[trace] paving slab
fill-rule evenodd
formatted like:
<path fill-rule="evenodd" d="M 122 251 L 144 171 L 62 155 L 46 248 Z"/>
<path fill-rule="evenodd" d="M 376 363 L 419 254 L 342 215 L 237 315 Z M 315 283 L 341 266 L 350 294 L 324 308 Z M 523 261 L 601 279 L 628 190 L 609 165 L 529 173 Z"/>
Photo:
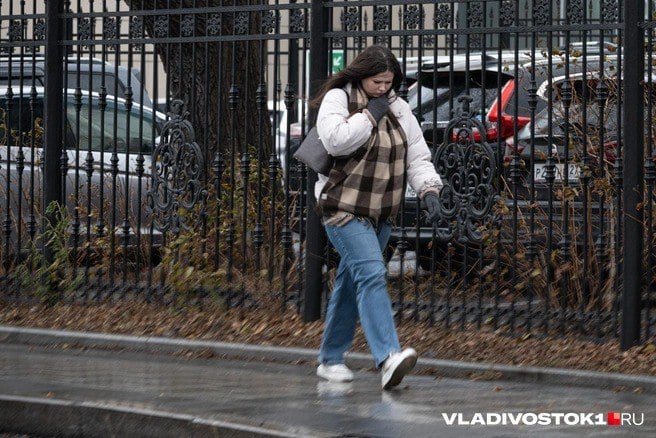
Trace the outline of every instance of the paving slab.
<path fill-rule="evenodd" d="M 482 380 L 416 375 L 407 376 L 400 387 L 392 391 L 381 391 L 379 375 L 366 368 L 356 368 L 354 383 L 332 384 L 316 378 L 314 364 L 232 358 L 214 355 L 174 354 L 137 349 L 99 348 L 69 344 L 38 345 L 10 342 L 0 340 L 0 431 L 71 436 L 209 436 L 395 437 L 478 436 L 488 437 L 539 436 L 656 436 L 656 396 L 648 391 L 556 384 L 537 381 Z M 608 426 L 609 413 L 618 413 L 622 425 Z"/>

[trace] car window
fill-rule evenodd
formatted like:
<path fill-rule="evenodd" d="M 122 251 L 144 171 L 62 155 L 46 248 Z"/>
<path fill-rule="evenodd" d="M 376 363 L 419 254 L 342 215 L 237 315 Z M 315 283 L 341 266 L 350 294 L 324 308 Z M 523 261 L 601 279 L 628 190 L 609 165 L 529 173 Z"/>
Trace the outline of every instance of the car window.
<path fill-rule="evenodd" d="M 532 77 L 529 70 L 519 69 L 517 73 L 516 79 L 514 79 L 515 92 L 509 97 L 508 101 L 503 109 L 503 113 L 513 116 L 529 117 L 531 114 L 531 109 L 529 104 L 529 100 Z M 536 114 L 543 110 L 547 106 L 547 102 L 541 99 L 537 99 Z M 540 84 L 544 79 L 543 74 L 545 70 L 537 69 L 535 76 L 536 83 Z"/>
<path fill-rule="evenodd" d="M 463 104 L 457 101 L 460 97 L 468 94 L 472 99 L 469 110 L 479 114 L 483 110 L 482 106 L 489 107 L 498 95 L 499 84 L 502 86 L 513 77 L 505 73 L 499 74 L 495 71 L 472 70 L 467 73 L 463 71 L 455 71 L 451 72 L 441 71 L 433 75 L 428 71 L 423 71 L 419 81 L 410 88 L 408 95 L 408 103 L 415 113 L 421 99 L 421 116 L 424 121 L 431 121 L 436 115 L 436 121 L 447 121 L 452 119 L 451 112 Z M 467 89 L 467 77 L 470 81 Z M 485 86 L 485 93 L 481 92 Z M 433 84 L 437 85 L 434 89 Z"/>
<path fill-rule="evenodd" d="M 83 102 L 79 112 L 76 109 L 72 97 L 69 97 L 67 108 L 67 116 L 73 133 L 77 133 L 79 128 L 79 147 L 84 150 L 89 148 L 94 151 L 112 152 L 115 139 L 117 152 L 124 153 L 129 150 L 130 153 L 136 153 L 153 154 L 153 137 L 159 136 L 160 128 L 153 120 L 150 110 L 144 111 L 143 118 L 136 106 L 129 114 L 122 102 L 115 103 L 109 98 L 105 111 L 101 111 L 98 103 L 98 99 L 94 98 L 92 107 L 89 109 L 87 98 L 83 98 Z M 129 122 L 129 135 L 128 132 L 128 120 Z M 129 149 L 125 146 L 129 143 Z"/>
<path fill-rule="evenodd" d="M 30 104 L 30 97 L 26 95 L 22 97 L 18 96 L 13 97 L 11 108 L 8 108 L 6 96 L 0 96 L 0 144 L 5 145 L 16 145 L 18 141 L 18 136 L 19 132 L 23 134 L 23 145 L 27 146 L 31 145 L 31 134 L 35 132 L 36 145 L 40 146 L 42 142 L 43 116 L 43 102 L 41 98 L 33 110 Z M 8 133 L 11 132 L 11 137 Z"/>
<path fill-rule="evenodd" d="M 100 93 L 103 84 L 102 79 L 102 72 L 95 72 L 91 73 L 87 71 L 82 71 L 79 75 L 79 88 L 84 91 L 89 91 L 90 83 L 91 79 L 91 92 Z M 125 88 L 123 83 L 119 79 L 118 82 L 112 72 L 106 71 L 104 75 L 105 76 L 105 80 L 104 84 L 106 93 L 112 95 L 116 94 L 120 97 L 125 98 Z M 68 87 L 73 88 L 78 87 L 78 73 L 75 71 L 68 71 Z"/>
<path fill-rule="evenodd" d="M 453 88 L 443 87 L 437 87 L 435 96 L 433 90 L 426 87 L 420 87 L 422 96 L 421 109 L 421 113 L 423 121 L 432 121 L 435 114 L 436 121 L 448 121 L 453 118 L 451 112 L 463 104 L 457 100 L 462 96 L 467 94 L 473 99 L 470 103 L 470 110 L 478 114 L 487 110 L 496 98 L 498 93 L 498 89 L 496 85 L 485 88 L 485 99 L 483 99 L 483 90 L 480 86 L 476 87 L 470 87 L 468 91 L 462 83 L 456 84 Z M 409 94 L 408 98 L 411 108 L 416 109 L 417 105 L 419 90 L 411 95 Z M 488 108 L 482 108 L 483 104 Z"/>
<path fill-rule="evenodd" d="M 26 71 L 23 76 L 12 75 L 11 80 L 12 87 L 19 87 L 22 81 L 23 85 L 31 86 L 33 81 L 35 86 L 44 86 L 44 81 L 42 76 L 33 76 Z M 4 74 L 0 71 L 0 86 L 9 86 L 9 76 Z"/>
<path fill-rule="evenodd" d="M 415 111 L 421 101 L 421 111 L 419 114 L 423 115 L 432 111 L 434 95 L 439 99 L 449 94 L 449 87 L 439 87 L 435 89 L 423 86 L 419 86 L 416 82 L 409 90 L 407 100 L 411 108 Z"/>
<path fill-rule="evenodd" d="M 569 81 L 571 88 L 571 100 L 567 110 L 562 99 L 564 80 L 553 84 L 551 120 L 549 116 L 549 107 L 545 100 L 545 106 L 535 117 L 535 135 L 549 136 L 549 132 L 557 138 L 564 135 L 566 125 L 569 125 L 570 134 L 575 135 L 585 129 L 589 136 L 603 129 L 604 135 L 612 135 L 617 132 L 618 110 L 617 101 L 613 93 L 609 93 L 602 112 L 596 97 L 598 81 L 594 80 L 587 81 L 587 97 L 583 100 L 584 81 L 573 79 Z M 607 90 L 612 89 L 613 84 L 608 81 Z"/>
<path fill-rule="evenodd" d="M 0 61 L 0 86 L 7 86 L 10 82 L 15 93 L 23 86 L 30 86 L 34 83 L 35 86 L 43 86 L 45 81 L 44 79 L 45 73 L 43 69 L 35 63 L 27 59 L 23 61 L 16 59 L 10 63 L 6 58 Z"/>
<path fill-rule="evenodd" d="M 544 82 L 557 77 L 566 76 L 572 77 L 580 73 L 585 70 L 589 73 L 601 70 L 600 62 L 606 71 L 611 72 L 615 69 L 615 60 L 611 57 L 602 61 L 596 58 L 592 57 L 586 63 L 578 59 L 572 59 L 567 67 L 563 60 L 555 59 L 551 65 L 543 63 L 536 64 L 534 67 L 529 64 L 517 69 L 515 85 L 516 85 L 516 92 L 511 96 L 503 109 L 504 113 L 513 116 L 531 117 L 531 109 L 529 104 L 530 92 L 532 86 L 531 81 L 535 81 L 535 87 L 539 88 Z M 539 98 L 537 101 L 536 114 L 543 110 L 547 107 L 548 102 L 548 98 Z"/>

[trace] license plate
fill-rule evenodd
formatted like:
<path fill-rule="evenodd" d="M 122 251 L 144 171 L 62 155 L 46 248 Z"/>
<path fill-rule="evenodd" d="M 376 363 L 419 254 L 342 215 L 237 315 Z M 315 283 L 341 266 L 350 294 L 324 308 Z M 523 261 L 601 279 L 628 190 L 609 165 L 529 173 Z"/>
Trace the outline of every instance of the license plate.
<path fill-rule="evenodd" d="M 546 179 L 547 166 L 546 163 L 536 163 L 534 167 L 534 181 L 545 181 Z M 579 166 L 572 164 L 568 164 L 568 181 L 578 181 L 580 174 L 580 170 Z M 555 168 L 555 181 L 562 181 L 564 178 L 564 171 L 565 167 L 564 163 L 556 163 Z"/>
<path fill-rule="evenodd" d="M 416 198 L 417 196 L 416 192 L 412 189 L 412 188 L 409 184 L 407 185 L 406 186 L 405 197 L 408 198 Z"/>

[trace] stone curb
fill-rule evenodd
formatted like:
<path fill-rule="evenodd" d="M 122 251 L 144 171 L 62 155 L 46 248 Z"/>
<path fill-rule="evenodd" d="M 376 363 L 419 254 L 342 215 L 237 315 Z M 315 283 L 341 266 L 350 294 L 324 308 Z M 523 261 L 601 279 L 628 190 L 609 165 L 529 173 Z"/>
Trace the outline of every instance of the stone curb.
<path fill-rule="evenodd" d="M 12 396 L 0 394 L 0 431 L 45 436 L 101 438 L 112 436 L 134 436 L 160 438 L 176 438 L 185 436 L 234 438 L 301 437 L 302 435 L 223 421 L 204 419 L 188 415 L 107 404 L 29 397 Z"/>
<path fill-rule="evenodd" d="M 318 352 L 312 349 L 278 347 L 161 337 L 146 337 L 110 334 L 28 328 L 0 325 L 0 342 L 35 345 L 67 344 L 73 346 L 91 348 L 117 348 L 144 352 L 181 353 L 206 353 L 211 352 L 213 356 L 238 359 L 315 364 Z M 503 380 L 583 387 L 589 387 L 628 391 L 639 391 L 647 393 L 656 393 L 656 377 L 615 373 L 594 372 L 569 369 L 513 366 L 484 363 L 472 363 L 424 358 L 419 358 L 414 374 L 426 374 L 440 377 L 465 378 L 484 380 Z M 360 353 L 348 353 L 346 359 L 349 366 L 360 369 L 373 369 L 373 361 L 369 355 Z"/>

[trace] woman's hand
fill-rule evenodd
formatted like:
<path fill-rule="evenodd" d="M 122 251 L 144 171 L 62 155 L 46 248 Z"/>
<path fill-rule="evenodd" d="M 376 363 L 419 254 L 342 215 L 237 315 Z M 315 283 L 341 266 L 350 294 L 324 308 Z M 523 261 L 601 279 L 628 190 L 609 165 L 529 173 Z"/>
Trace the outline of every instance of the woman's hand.
<path fill-rule="evenodd" d="M 430 223 L 436 224 L 440 218 L 439 201 L 439 196 L 433 192 L 429 192 L 425 194 L 423 199 L 426 206 L 427 212 L 427 218 Z"/>
<path fill-rule="evenodd" d="M 370 99 L 366 108 L 374 119 L 379 122 L 382 117 L 386 114 L 389 108 L 389 103 L 387 95 L 382 95 L 377 97 Z"/>

